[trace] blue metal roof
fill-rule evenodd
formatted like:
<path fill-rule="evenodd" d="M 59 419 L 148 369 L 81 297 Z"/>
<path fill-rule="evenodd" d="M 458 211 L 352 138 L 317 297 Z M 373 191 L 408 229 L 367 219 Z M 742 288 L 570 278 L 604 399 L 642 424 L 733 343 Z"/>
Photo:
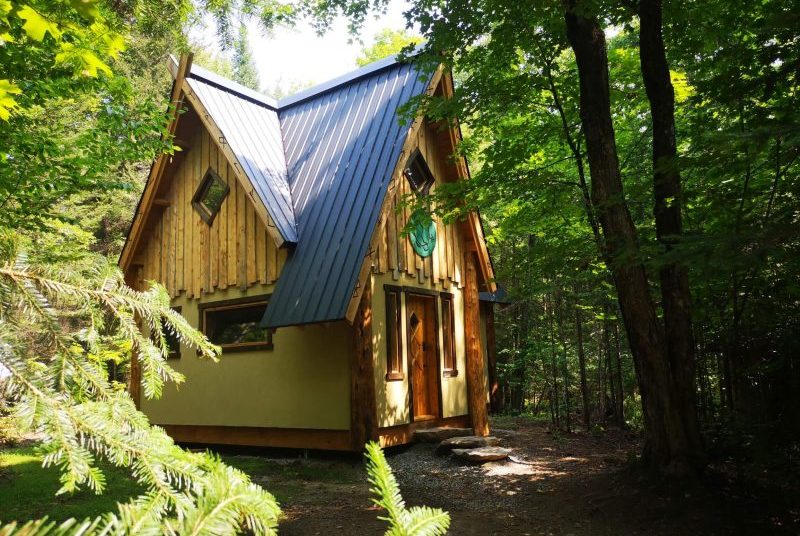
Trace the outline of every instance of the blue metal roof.
<path fill-rule="evenodd" d="M 409 128 L 400 125 L 398 108 L 426 90 L 430 77 L 411 64 L 398 62 L 393 56 L 275 103 L 249 89 L 245 94 L 238 85 L 192 67 L 190 84 L 216 121 L 250 176 L 259 186 L 259 194 L 282 233 L 295 232 L 295 247 L 291 249 L 261 324 L 274 327 L 340 320 L 344 318 L 394 169 Z"/>
<path fill-rule="evenodd" d="M 394 63 L 390 67 L 370 71 L 335 88 L 327 88 L 312 98 L 306 98 L 278 111 L 283 129 L 290 185 L 300 239 L 295 249 L 288 258 L 266 311 L 263 324 L 272 327 L 337 320 L 344 318 L 395 166 L 408 130 L 399 124 L 398 107 L 426 90 L 429 77 L 421 78 L 419 71 L 411 65 Z"/>

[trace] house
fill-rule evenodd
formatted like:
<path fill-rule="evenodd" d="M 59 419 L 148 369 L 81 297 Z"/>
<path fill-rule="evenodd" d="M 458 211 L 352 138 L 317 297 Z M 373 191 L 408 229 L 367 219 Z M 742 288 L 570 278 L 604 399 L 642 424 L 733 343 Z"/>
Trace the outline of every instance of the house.
<path fill-rule="evenodd" d="M 190 55 L 169 62 L 174 81 L 171 101 L 186 111 L 175 114 L 170 129 L 182 150 L 155 161 L 119 261 L 129 285 L 138 289 L 155 280 L 167 287 L 173 306 L 224 350 L 219 364 L 197 359 L 175 340 L 170 364 L 188 378 L 179 389 L 170 385 L 158 401 L 139 397 L 139 364 L 132 363 L 130 386 L 135 401 L 152 420 L 180 442 L 352 450 L 373 438 L 388 446 L 408 442 L 419 427 L 446 426 L 473 427 L 478 434 L 488 434 L 487 409 L 487 320 L 479 304 L 479 291 L 495 291 L 492 268 L 477 213 L 451 225 L 410 213 L 402 201 L 407 194 L 427 195 L 443 183 L 467 178 L 466 162 L 450 158 L 459 136 L 459 130 L 421 118 L 403 126 L 397 108 L 421 94 L 451 95 L 452 77 L 442 70 L 423 77 L 414 66 L 389 58 L 277 102 L 192 64 Z M 418 218 L 412 232 L 402 232 L 411 217 Z"/>

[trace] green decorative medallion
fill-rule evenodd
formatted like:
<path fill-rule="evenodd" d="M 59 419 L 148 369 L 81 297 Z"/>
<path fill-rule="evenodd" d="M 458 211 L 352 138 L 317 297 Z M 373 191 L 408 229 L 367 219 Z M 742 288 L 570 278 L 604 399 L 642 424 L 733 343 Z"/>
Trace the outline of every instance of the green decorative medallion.
<path fill-rule="evenodd" d="M 428 213 L 422 209 L 418 209 L 411 215 L 410 222 L 413 227 L 409 234 L 410 241 L 415 252 L 423 258 L 430 256 L 435 248 L 436 242 L 436 226 Z"/>

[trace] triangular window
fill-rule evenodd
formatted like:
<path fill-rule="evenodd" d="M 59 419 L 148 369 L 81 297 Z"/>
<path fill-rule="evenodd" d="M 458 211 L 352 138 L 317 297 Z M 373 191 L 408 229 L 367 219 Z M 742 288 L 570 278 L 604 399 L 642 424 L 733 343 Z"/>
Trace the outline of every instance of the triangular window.
<path fill-rule="evenodd" d="M 221 179 L 213 169 L 209 168 L 205 175 L 192 199 L 192 205 L 206 224 L 211 225 L 229 191 L 229 187 L 226 182 Z"/>

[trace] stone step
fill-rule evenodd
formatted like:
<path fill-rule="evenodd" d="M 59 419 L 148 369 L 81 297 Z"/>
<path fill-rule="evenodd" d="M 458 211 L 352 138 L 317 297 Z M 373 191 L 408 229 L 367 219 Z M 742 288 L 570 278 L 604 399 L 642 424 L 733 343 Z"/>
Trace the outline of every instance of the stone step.
<path fill-rule="evenodd" d="M 414 440 L 418 442 L 435 443 L 451 438 L 456 437 L 472 435 L 473 431 L 469 428 L 432 427 L 432 428 L 416 430 L 414 434 Z"/>
<path fill-rule="evenodd" d="M 490 446 L 499 446 L 501 442 L 499 438 L 492 436 L 462 436 L 449 438 L 444 440 L 437 446 L 436 453 L 440 455 L 448 454 L 452 449 L 471 449 Z"/>
<path fill-rule="evenodd" d="M 489 446 L 487 447 L 483 447 L 471 449 L 453 449 L 452 451 L 453 455 L 463 460 L 475 463 L 483 463 L 507 459 L 513 451 L 512 449 L 494 446 Z"/>

